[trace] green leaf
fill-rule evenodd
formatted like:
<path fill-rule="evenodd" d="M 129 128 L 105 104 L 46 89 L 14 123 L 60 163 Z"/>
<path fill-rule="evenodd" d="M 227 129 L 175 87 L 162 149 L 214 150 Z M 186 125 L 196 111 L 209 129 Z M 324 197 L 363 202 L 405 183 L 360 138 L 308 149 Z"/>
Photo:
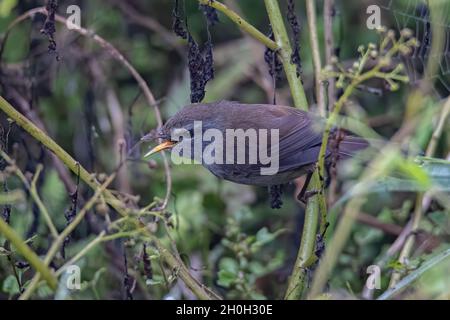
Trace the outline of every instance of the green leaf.
<path fill-rule="evenodd" d="M 8 256 L 10 253 L 11 252 L 3 247 L 0 247 L 0 256 Z"/>
<path fill-rule="evenodd" d="M 38 287 L 37 290 L 37 295 L 41 298 L 47 298 L 53 294 L 53 290 L 46 284 L 43 285 Z"/>
<path fill-rule="evenodd" d="M 222 259 L 221 259 L 219 264 L 219 268 L 222 270 L 225 270 L 230 272 L 234 274 L 237 274 L 239 270 L 239 267 L 237 262 L 231 258 L 226 257 Z"/>
<path fill-rule="evenodd" d="M 404 192 L 423 192 L 427 191 L 432 187 L 445 192 L 450 191 L 450 162 L 446 160 L 422 157 L 417 157 L 414 161 L 416 167 L 415 171 L 412 163 L 405 165 L 401 168 L 404 173 L 408 172 L 411 178 L 400 178 L 389 176 L 375 181 L 371 183 L 370 188 L 362 188 L 361 184 L 354 185 L 347 193 L 343 195 L 335 205 L 335 207 L 341 205 L 345 202 L 350 199 L 364 194 L 377 193 Z"/>
<path fill-rule="evenodd" d="M 9 294 L 11 296 L 12 296 L 19 293 L 20 290 L 16 279 L 13 275 L 9 275 L 3 282 L 2 291 Z"/>
<path fill-rule="evenodd" d="M 251 248 L 253 251 L 257 251 L 261 247 L 275 240 L 279 235 L 285 231 L 285 229 L 281 229 L 276 231 L 277 232 L 272 233 L 265 227 L 264 227 L 257 232 L 256 237 L 256 242 L 252 244 Z"/>
<path fill-rule="evenodd" d="M 227 270 L 226 270 L 223 269 L 218 272 L 218 284 L 223 287 L 228 288 L 234 283 L 237 278 L 236 274 Z"/>

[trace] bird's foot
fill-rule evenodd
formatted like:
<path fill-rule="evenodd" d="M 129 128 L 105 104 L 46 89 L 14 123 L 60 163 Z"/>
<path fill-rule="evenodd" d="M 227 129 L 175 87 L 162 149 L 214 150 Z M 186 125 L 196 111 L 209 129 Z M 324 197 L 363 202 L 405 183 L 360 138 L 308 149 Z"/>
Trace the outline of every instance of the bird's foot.
<path fill-rule="evenodd" d="M 308 199 L 316 195 L 321 191 L 317 190 L 309 190 L 311 191 L 306 191 L 302 194 L 299 194 L 298 198 L 297 196 L 297 199 L 305 204 L 307 203 Z"/>
<path fill-rule="evenodd" d="M 283 191 L 283 186 L 281 185 L 273 185 L 269 187 L 270 203 L 272 209 L 279 209 L 282 207 L 283 203 L 281 198 Z"/>

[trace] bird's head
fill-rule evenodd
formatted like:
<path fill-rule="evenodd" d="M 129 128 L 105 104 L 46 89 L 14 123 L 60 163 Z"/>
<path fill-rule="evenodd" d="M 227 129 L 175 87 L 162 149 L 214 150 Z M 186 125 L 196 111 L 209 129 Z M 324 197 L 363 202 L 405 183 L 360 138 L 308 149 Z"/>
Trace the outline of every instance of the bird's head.
<path fill-rule="evenodd" d="M 202 128 L 202 132 L 209 128 L 219 128 L 220 130 L 222 120 L 220 114 L 215 111 L 214 105 L 208 104 L 193 104 L 185 107 L 169 119 L 162 127 L 158 129 L 156 138 L 158 138 L 160 142 L 157 146 L 150 150 L 144 157 L 148 157 L 156 153 L 172 148 L 183 139 L 187 136 L 194 139 L 194 125 L 201 123 Z"/>

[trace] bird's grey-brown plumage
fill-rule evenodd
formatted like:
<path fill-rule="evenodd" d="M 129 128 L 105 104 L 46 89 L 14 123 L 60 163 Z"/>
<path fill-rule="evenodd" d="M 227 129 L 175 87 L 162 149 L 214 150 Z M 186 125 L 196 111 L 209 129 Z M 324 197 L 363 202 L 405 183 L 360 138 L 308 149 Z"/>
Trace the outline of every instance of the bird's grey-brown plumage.
<path fill-rule="evenodd" d="M 261 175 L 261 167 L 268 167 L 259 162 L 255 164 L 216 164 L 208 165 L 204 164 L 212 173 L 221 178 L 243 184 L 266 186 L 284 184 L 304 174 L 314 166 L 318 159 L 325 124 L 323 119 L 305 111 L 285 106 L 262 104 L 244 104 L 228 101 L 220 101 L 220 102 L 190 105 L 185 107 L 171 118 L 167 122 L 160 130 L 160 137 L 169 139 L 172 129 L 183 128 L 192 132 L 194 121 L 202 121 L 203 131 L 213 128 L 221 131 L 226 140 L 225 129 L 255 129 L 258 133 L 260 129 L 265 129 L 270 133 L 271 129 L 279 129 L 279 169 L 277 175 Z M 339 145 L 339 154 L 344 158 L 352 155 L 357 151 L 367 147 L 366 141 L 360 138 L 352 136 L 345 136 Z M 327 158 L 330 158 L 330 150 L 327 150 Z M 269 148 L 270 153 L 270 138 L 268 138 Z M 249 150 L 247 144 L 245 150 Z"/>

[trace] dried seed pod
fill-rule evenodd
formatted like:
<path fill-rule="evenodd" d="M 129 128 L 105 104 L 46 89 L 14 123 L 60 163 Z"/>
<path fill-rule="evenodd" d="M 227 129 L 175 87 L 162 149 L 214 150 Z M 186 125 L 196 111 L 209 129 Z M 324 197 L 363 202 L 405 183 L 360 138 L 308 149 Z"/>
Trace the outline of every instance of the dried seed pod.
<path fill-rule="evenodd" d="M 220 22 L 219 21 L 218 15 L 216 9 L 208 5 L 202 5 L 201 3 L 200 7 L 203 12 L 203 13 L 207 19 L 208 24 L 209 26 L 213 26 Z"/>
<path fill-rule="evenodd" d="M 269 187 L 270 203 L 272 209 L 279 209 L 281 208 L 283 203 L 281 197 L 283 193 L 283 185 L 273 185 Z"/>
<path fill-rule="evenodd" d="M 147 247 L 145 243 L 143 245 L 142 254 L 142 258 L 144 269 L 144 273 L 147 281 L 152 280 L 153 278 L 153 271 L 150 258 L 149 257 L 147 251 Z"/>
<path fill-rule="evenodd" d="M 291 28 L 292 32 L 293 42 L 293 48 L 291 56 L 291 63 L 296 64 L 296 69 L 297 77 L 300 77 L 302 70 L 300 52 L 300 27 L 297 16 L 295 12 L 295 5 L 294 0 L 288 0 L 287 19 Z"/>
<path fill-rule="evenodd" d="M 183 21 L 179 12 L 179 1 L 175 0 L 174 7 L 172 14 L 173 21 L 172 26 L 174 33 L 183 39 L 187 39 L 188 34 L 184 25 L 183 26 Z"/>
<path fill-rule="evenodd" d="M 205 86 L 203 74 L 204 59 L 201 53 L 198 45 L 191 35 L 188 33 L 188 65 L 190 73 L 191 103 L 197 103 L 202 101 L 205 95 Z"/>
<path fill-rule="evenodd" d="M 49 53 L 55 53 L 57 54 L 57 47 L 56 42 L 54 38 L 54 35 L 56 31 L 55 20 L 56 11 L 58 6 L 58 1 L 56 0 L 47 0 L 46 6 L 47 14 L 46 20 L 45 20 L 43 28 L 41 29 L 41 33 L 47 36 L 49 43 L 48 49 Z M 56 59 L 59 60 L 59 56 L 57 55 L 56 54 Z"/>

